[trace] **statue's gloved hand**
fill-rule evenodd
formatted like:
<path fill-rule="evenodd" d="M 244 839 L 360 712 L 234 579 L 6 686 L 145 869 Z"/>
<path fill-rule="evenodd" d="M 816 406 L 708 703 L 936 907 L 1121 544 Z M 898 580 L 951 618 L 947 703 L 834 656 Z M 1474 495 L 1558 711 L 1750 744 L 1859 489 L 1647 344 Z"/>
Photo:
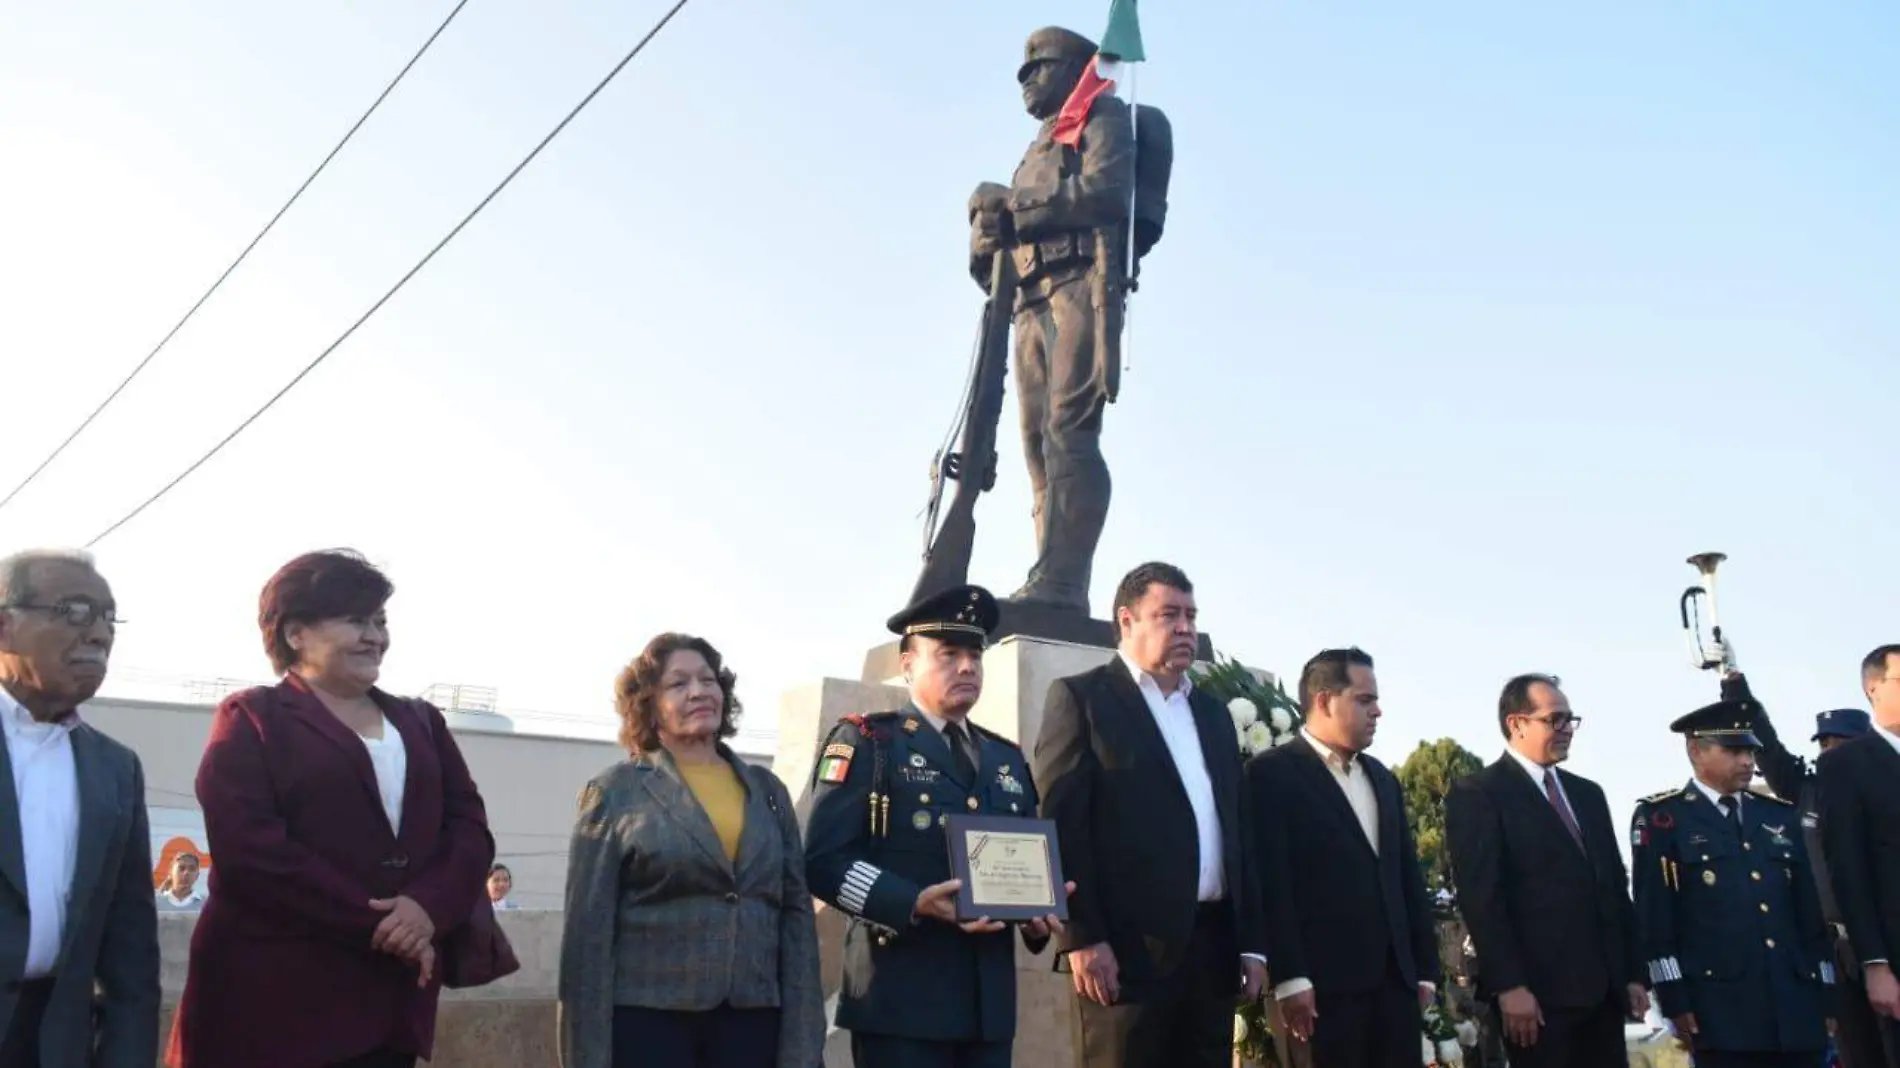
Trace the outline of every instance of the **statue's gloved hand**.
<path fill-rule="evenodd" d="M 1011 191 L 1009 187 L 993 182 L 983 182 L 978 185 L 969 200 L 969 216 L 974 224 L 981 215 L 1004 216 L 1008 214 Z"/>
<path fill-rule="evenodd" d="M 971 224 L 971 252 L 973 260 L 985 260 L 1014 244 L 1014 228 L 1008 207 L 1009 191 L 1006 186 L 987 182 L 980 185 L 970 198 L 969 213 Z"/>

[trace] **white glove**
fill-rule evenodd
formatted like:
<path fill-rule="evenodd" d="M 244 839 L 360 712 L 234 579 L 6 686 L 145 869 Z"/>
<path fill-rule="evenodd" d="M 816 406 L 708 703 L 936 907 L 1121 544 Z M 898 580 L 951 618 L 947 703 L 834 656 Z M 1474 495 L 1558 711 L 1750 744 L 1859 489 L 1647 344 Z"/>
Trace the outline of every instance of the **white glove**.
<path fill-rule="evenodd" d="M 1735 652 L 1732 645 L 1726 637 L 1722 637 L 1714 642 L 1713 647 L 1721 667 L 1722 674 L 1729 675 L 1737 672 L 1737 662 Z"/>

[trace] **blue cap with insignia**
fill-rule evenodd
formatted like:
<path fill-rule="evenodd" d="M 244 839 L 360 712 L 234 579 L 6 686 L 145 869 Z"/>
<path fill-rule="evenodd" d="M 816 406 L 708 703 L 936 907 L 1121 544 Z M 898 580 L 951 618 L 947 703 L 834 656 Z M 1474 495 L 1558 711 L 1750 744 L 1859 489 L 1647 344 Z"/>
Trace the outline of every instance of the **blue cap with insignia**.
<path fill-rule="evenodd" d="M 1822 712 L 1816 715 L 1816 732 L 1811 740 L 1818 741 L 1826 737 L 1853 738 L 1868 733 L 1871 729 L 1871 721 L 1868 712 L 1859 709 L 1845 708 Z"/>
<path fill-rule="evenodd" d="M 894 615 L 887 622 L 888 629 L 901 637 L 924 636 L 955 644 L 984 648 L 1001 619 L 997 601 L 989 591 L 977 585 L 960 585 L 923 598 Z"/>
<path fill-rule="evenodd" d="M 1728 748 L 1760 748 L 1761 744 L 1754 732 L 1753 705 L 1743 702 L 1726 700 L 1707 705 L 1677 719 L 1669 725 L 1672 731 L 1715 742 Z"/>

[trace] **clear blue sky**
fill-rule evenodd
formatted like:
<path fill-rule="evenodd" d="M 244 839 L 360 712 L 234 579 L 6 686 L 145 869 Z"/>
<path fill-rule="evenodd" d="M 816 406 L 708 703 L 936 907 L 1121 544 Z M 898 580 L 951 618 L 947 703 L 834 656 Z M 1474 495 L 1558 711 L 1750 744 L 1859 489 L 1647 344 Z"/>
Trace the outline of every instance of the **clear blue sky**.
<path fill-rule="evenodd" d="M 1744 664 L 1793 737 L 1819 708 L 1858 703 L 1855 661 L 1896 629 L 1886 380 L 1900 336 L 1900 82 L 1890 63 L 1900 17 L 1890 5 L 1597 5 L 1562 14 L 1493 2 L 1390 15 L 1351 5 L 1210 5 L 1148 2 L 1141 97 L 1169 109 L 1179 142 L 1173 216 L 1132 314 L 1132 368 L 1105 435 L 1117 493 L 1097 572 L 1098 612 L 1123 568 L 1158 555 L 1189 569 L 1220 648 L 1285 673 L 1322 645 L 1355 642 L 1376 654 L 1389 717 L 1376 751 L 1396 761 L 1419 739 L 1450 735 L 1491 757 L 1497 686 L 1516 670 L 1557 671 L 1587 722 L 1574 761 L 1622 803 L 1687 777 L 1665 722 L 1713 695 L 1713 679 L 1689 669 L 1673 615 L 1688 553 L 1716 547 L 1734 556 L 1723 603 Z M 1032 131 L 1011 81 L 1023 35 L 1046 21 L 1099 33 L 1106 2 L 795 5 L 696 0 L 639 62 L 411 288 L 244 440 L 101 549 L 127 614 L 119 663 L 183 675 L 260 675 L 253 598 L 272 567 L 303 548 L 350 543 L 387 564 L 399 585 L 391 682 L 498 685 L 505 705 L 604 717 L 613 671 L 658 629 L 700 629 L 727 649 L 763 729 L 783 687 L 854 671 L 913 581 L 926 463 L 956 400 L 980 297 L 963 272 L 963 202 L 977 180 L 1007 177 Z M 123 2 L 0 10 L 0 356 L 11 398 L 0 480 L 10 484 L 162 333 L 355 117 L 450 4 L 154 5 Z M 238 278 L 105 421 L 0 520 L 4 545 L 86 540 L 208 445 L 355 316 L 509 167 L 663 9 L 476 1 Z M 1032 555 L 1011 399 L 1002 483 L 984 504 L 977 578 L 1011 590 Z"/>

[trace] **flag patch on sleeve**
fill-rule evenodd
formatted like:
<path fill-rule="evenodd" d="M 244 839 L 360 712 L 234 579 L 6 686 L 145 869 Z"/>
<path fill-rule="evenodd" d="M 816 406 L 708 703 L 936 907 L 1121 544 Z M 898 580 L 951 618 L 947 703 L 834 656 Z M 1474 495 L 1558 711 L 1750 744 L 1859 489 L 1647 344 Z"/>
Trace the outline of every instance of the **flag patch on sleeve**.
<path fill-rule="evenodd" d="M 843 782 L 847 777 L 852 758 L 855 754 L 855 749 L 847 744 L 835 743 L 826 747 L 820 767 L 818 777 L 820 781 L 834 784 Z"/>

